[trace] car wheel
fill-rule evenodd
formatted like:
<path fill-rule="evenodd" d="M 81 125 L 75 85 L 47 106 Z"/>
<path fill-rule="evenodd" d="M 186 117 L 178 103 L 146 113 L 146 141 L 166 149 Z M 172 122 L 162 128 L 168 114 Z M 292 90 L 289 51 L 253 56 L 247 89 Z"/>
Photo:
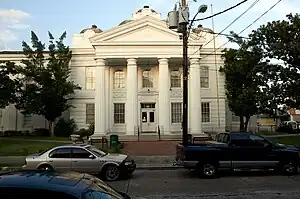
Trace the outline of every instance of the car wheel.
<path fill-rule="evenodd" d="M 285 175 L 294 175 L 298 174 L 299 170 L 299 165 L 296 161 L 290 160 L 292 161 L 287 161 L 282 164 L 282 170 Z"/>
<path fill-rule="evenodd" d="M 49 165 L 42 165 L 37 168 L 40 170 L 53 170 L 53 168 Z"/>
<path fill-rule="evenodd" d="M 118 166 L 114 165 L 109 165 L 105 167 L 103 174 L 104 179 L 107 181 L 115 181 L 119 179 L 120 177 L 120 170 Z"/>
<path fill-rule="evenodd" d="M 207 163 L 203 164 L 198 168 L 199 172 L 200 175 L 206 178 L 212 178 L 216 177 L 218 172 L 218 168 L 216 164 L 210 163 Z"/>

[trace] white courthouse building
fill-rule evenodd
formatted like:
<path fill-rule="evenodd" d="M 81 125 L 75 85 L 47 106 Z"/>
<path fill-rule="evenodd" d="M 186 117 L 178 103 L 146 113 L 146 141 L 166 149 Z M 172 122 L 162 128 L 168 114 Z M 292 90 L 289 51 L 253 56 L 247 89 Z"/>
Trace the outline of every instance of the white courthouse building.
<path fill-rule="evenodd" d="M 158 126 L 162 134 L 169 135 L 181 132 L 182 112 L 182 41 L 178 33 L 168 28 L 166 22 L 160 14 L 147 6 L 132 14 L 131 18 L 110 29 L 103 31 L 95 26 L 83 30 L 79 33 L 73 35 L 72 40 L 71 80 L 80 85 L 83 89 L 76 91 L 76 98 L 70 103 L 76 108 L 71 108 L 64 116 L 75 120 L 79 128 L 86 128 L 90 122 L 95 124 L 95 135 L 103 135 L 113 133 L 124 135 L 136 135 L 139 129 L 141 134 L 157 133 Z M 213 41 L 204 46 L 204 44 L 213 39 L 213 34 L 207 29 L 199 29 L 190 33 L 188 50 L 190 67 L 189 72 L 189 131 L 193 134 L 200 134 L 204 132 L 210 132 L 225 131 L 227 121 L 226 100 L 224 88 L 224 76 L 217 71 L 223 64 L 219 50 L 214 54 Z M 40 116 L 25 116 L 15 110 L 14 106 L 10 106 L 1 111 L 0 118 L 2 130 L 22 130 L 47 127 L 47 122 Z M 21 52 L 0 52 L 0 60 L 20 62 L 24 57 Z M 219 47 L 218 38 L 216 42 Z"/>

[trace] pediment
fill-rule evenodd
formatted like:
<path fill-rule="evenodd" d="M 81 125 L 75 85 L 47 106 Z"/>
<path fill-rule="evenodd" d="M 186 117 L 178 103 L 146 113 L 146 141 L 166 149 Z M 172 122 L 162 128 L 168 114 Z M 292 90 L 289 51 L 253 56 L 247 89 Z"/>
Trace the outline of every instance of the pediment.
<path fill-rule="evenodd" d="M 111 42 L 168 42 L 177 42 L 181 41 L 178 33 L 169 29 L 164 21 L 159 20 L 149 16 L 143 18 L 120 26 L 91 37 L 90 40 L 92 43 Z"/>

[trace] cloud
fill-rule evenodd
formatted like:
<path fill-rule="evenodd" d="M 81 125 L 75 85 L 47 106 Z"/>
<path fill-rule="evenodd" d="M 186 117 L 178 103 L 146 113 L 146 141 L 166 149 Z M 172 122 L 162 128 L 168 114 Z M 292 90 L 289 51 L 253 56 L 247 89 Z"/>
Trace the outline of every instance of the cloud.
<path fill-rule="evenodd" d="M 9 43 L 18 39 L 15 33 L 16 33 L 17 30 L 25 29 L 31 27 L 23 21 L 32 16 L 30 14 L 20 10 L 10 9 L 8 10 L 0 9 L 0 25 L 1 23 L 0 32 L 0 49 L 2 50 L 6 50 Z"/>

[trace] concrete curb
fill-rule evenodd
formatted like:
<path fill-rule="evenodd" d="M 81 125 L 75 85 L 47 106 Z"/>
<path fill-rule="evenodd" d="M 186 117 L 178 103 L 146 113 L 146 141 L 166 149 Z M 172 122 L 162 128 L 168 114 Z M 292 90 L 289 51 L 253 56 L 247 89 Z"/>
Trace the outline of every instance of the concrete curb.
<path fill-rule="evenodd" d="M 175 170 L 182 169 L 182 167 L 175 166 L 171 165 L 149 165 L 143 164 L 145 165 L 137 165 L 136 171 L 137 170 Z"/>

